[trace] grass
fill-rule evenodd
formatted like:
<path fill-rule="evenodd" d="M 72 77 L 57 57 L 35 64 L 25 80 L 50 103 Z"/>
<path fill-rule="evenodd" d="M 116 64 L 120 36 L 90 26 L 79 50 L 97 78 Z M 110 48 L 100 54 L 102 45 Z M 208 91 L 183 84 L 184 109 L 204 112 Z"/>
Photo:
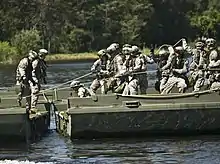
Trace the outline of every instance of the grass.
<path fill-rule="evenodd" d="M 95 52 L 90 52 L 92 53 L 82 53 L 66 54 L 52 54 L 47 56 L 46 59 L 46 60 L 51 62 L 68 61 L 79 61 L 90 60 L 94 60 L 98 58 L 98 57 Z"/>
<path fill-rule="evenodd" d="M 81 53 L 65 54 L 51 54 L 46 57 L 46 60 L 50 62 L 55 62 L 70 61 L 78 61 L 93 60 L 98 59 L 97 53 L 95 52 L 92 52 L 88 53 Z M 150 52 L 150 50 L 146 48 L 142 51 L 146 54 L 149 54 Z"/>

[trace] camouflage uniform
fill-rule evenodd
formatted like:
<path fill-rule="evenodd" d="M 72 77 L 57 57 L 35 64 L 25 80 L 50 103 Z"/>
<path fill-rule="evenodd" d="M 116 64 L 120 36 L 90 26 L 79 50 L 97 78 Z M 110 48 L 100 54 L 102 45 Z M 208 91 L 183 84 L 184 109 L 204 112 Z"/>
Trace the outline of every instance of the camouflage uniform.
<path fill-rule="evenodd" d="M 161 94 L 166 94 L 170 93 L 170 92 L 175 85 L 179 90 L 180 93 L 183 93 L 187 87 L 186 77 L 185 75 L 188 71 L 188 61 L 185 59 L 184 59 L 175 52 L 174 52 L 173 48 L 169 47 L 170 55 L 168 61 L 167 59 L 167 64 L 161 69 L 166 70 L 170 70 L 170 73 L 166 83 L 165 82 L 164 86 L 161 86 L 162 90 Z M 182 47 L 176 47 L 176 51 L 182 51 Z"/>
<path fill-rule="evenodd" d="M 126 80 L 126 85 L 124 91 L 123 90 L 123 95 L 137 95 L 138 93 L 139 80 L 141 75 L 137 73 L 140 73 L 143 67 L 143 61 L 139 54 L 139 50 L 137 46 L 132 46 L 131 53 L 132 51 L 132 55 L 131 58 L 128 62 L 127 68 L 128 74 L 129 75 L 127 81 Z M 135 74 L 136 72 L 137 74 Z"/>
<path fill-rule="evenodd" d="M 35 86 L 36 84 L 33 78 L 32 77 L 32 73 L 33 69 L 32 65 L 32 61 L 37 57 L 37 53 L 33 51 L 30 51 L 29 54 L 29 56 L 22 59 L 19 63 L 17 67 L 16 74 L 16 84 L 20 86 L 20 90 L 18 94 L 18 101 L 19 105 L 21 105 L 21 101 L 22 97 L 26 97 L 26 109 L 29 110 L 30 110 L 31 106 L 31 87 Z"/>
<path fill-rule="evenodd" d="M 193 83 L 194 91 L 195 92 L 200 90 L 203 85 L 204 87 L 206 81 L 205 76 L 206 72 L 203 70 L 207 68 L 208 61 L 207 59 L 207 55 L 204 49 L 204 43 L 200 41 L 198 41 L 195 46 L 196 46 L 196 49 L 191 50 L 192 56 L 193 54 L 193 59 L 190 65 L 190 71 L 191 83 Z"/>
<path fill-rule="evenodd" d="M 207 47 L 209 51 L 209 62 L 208 69 L 209 67 L 210 71 L 208 71 L 209 80 L 209 84 L 211 89 L 219 87 L 220 79 L 220 57 L 216 48 L 215 43 L 216 41 L 214 39 L 210 38 L 211 39 L 207 39 Z M 211 70 L 212 69 L 214 70 Z"/>
<path fill-rule="evenodd" d="M 98 54 L 100 57 L 100 59 L 96 60 L 91 68 L 91 71 L 95 73 L 96 73 L 96 78 L 92 83 L 90 87 L 91 91 L 95 93 L 100 86 L 101 88 L 101 92 L 102 94 L 106 94 L 107 90 L 107 82 L 106 77 L 108 77 L 109 73 L 109 68 L 110 60 L 109 62 L 108 57 L 105 50 L 100 50 L 98 53 Z"/>
<path fill-rule="evenodd" d="M 79 98 L 87 97 L 91 95 L 89 90 L 88 89 L 84 87 L 84 85 L 79 82 L 81 81 L 73 81 L 70 85 L 70 86 L 73 90 L 73 93 L 72 91 L 71 96 L 76 97 L 81 97 Z"/>
<path fill-rule="evenodd" d="M 142 74 L 139 75 L 139 82 L 140 94 L 146 94 L 148 86 L 148 81 L 147 74 L 148 73 L 143 73 L 148 71 L 147 70 L 147 64 L 153 64 L 154 62 L 154 58 L 153 60 L 152 56 L 148 56 L 144 54 L 140 54 L 141 63 L 142 67 L 141 65 L 141 70 L 139 71 L 143 72 Z"/>

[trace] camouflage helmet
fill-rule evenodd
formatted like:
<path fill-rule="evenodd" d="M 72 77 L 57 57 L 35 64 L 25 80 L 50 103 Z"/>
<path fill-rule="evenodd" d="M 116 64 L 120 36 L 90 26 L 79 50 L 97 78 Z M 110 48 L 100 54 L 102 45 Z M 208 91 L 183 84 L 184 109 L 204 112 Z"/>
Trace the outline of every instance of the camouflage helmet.
<path fill-rule="evenodd" d="M 119 49 L 119 44 L 117 43 L 113 43 L 107 48 L 107 52 L 110 53 L 114 52 Z"/>
<path fill-rule="evenodd" d="M 131 47 L 132 54 L 133 52 L 135 54 L 140 53 L 140 50 L 138 46 L 135 45 Z"/>
<path fill-rule="evenodd" d="M 78 87 L 83 86 L 80 81 L 77 81 L 75 80 L 71 82 L 70 86 L 71 88 L 75 88 Z"/>
<path fill-rule="evenodd" d="M 39 56 L 44 56 L 45 54 L 45 57 L 48 53 L 49 52 L 45 49 L 40 49 L 39 52 Z"/>
<path fill-rule="evenodd" d="M 123 48 L 128 47 L 128 48 L 132 48 L 133 47 L 129 44 L 125 44 L 124 43 Z"/>
<path fill-rule="evenodd" d="M 131 48 L 127 47 L 123 47 L 122 50 L 122 54 L 126 55 L 132 52 Z"/>
<path fill-rule="evenodd" d="M 206 41 L 207 46 L 210 47 L 214 47 L 216 43 L 216 40 L 212 38 L 208 38 Z"/>
<path fill-rule="evenodd" d="M 169 53 L 169 51 L 164 49 L 161 49 L 158 53 L 159 56 L 168 55 Z"/>
<path fill-rule="evenodd" d="M 35 51 L 31 50 L 30 50 L 28 54 L 28 58 L 29 57 L 33 59 L 37 58 L 38 56 L 38 55 Z"/>
<path fill-rule="evenodd" d="M 197 41 L 195 44 L 196 49 L 197 48 L 201 48 L 204 47 L 204 43 L 201 41 Z"/>
<path fill-rule="evenodd" d="M 107 53 L 106 49 L 102 49 L 100 50 L 99 50 L 97 54 L 98 54 L 99 57 L 101 57 L 107 54 Z"/>

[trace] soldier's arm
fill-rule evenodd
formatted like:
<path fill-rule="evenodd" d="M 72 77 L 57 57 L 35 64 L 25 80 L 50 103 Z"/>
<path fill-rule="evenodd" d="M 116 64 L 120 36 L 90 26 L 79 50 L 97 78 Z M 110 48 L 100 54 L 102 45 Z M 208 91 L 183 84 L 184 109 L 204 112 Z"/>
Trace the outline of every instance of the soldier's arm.
<path fill-rule="evenodd" d="M 39 65 L 39 60 L 34 60 L 32 63 L 32 69 L 33 67 L 32 74 L 32 78 L 35 83 L 38 83 L 37 74 L 37 68 Z"/>
<path fill-rule="evenodd" d="M 92 73 L 93 72 L 97 72 L 98 71 L 98 67 L 100 64 L 100 60 L 99 59 L 95 61 L 91 68 Z"/>
<path fill-rule="evenodd" d="M 19 72 L 22 79 L 27 78 L 26 75 L 26 70 L 28 66 L 28 60 L 29 59 L 25 58 L 23 59 L 19 62 L 18 69 Z"/>
<path fill-rule="evenodd" d="M 189 63 L 187 59 L 184 63 L 183 68 L 181 69 L 173 69 L 173 71 L 179 73 L 179 74 L 183 74 L 187 73 L 189 69 L 188 70 L 189 66 L 188 65 Z"/>
<path fill-rule="evenodd" d="M 140 58 L 136 58 L 135 62 L 135 66 L 132 71 L 132 72 L 136 72 L 140 71 L 143 63 L 142 63 Z"/>

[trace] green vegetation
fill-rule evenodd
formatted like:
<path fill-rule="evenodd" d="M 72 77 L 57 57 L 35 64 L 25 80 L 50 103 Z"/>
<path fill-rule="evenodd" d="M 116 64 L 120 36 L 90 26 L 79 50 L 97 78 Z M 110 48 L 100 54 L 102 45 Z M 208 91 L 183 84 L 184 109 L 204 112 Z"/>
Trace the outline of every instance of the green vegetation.
<path fill-rule="evenodd" d="M 99 51 L 98 50 L 106 47 L 113 42 L 117 42 L 121 44 L 128 43 L 137 45 L 141 47 L 150 47 L 151 44 L 156 44 L 158 48 L 163 43 L 173 44 L 184 36 L 190 42 L 200 36 L 210 37 L 214 37 L 218 40 L 220 36 L 220 0 L 126 0 L 87 0 L 81 1 L 71 0 L 59 1 L 39 0 L 35 1 L 31 0 L 0 0 L 0 41 L 1 50 L 0 62 L 4 61 L 12 62 L 24 56 L 29 49 L 38 50 L 40 47 L 48 49 L 51 54 L 68 54 Z M 60 58 L 61 55 L 54 55 L 50 58 Z M 7 50 L 1 47 L 7 47 Z M 71 55 L 64 55 L 66 57 Z"/>

